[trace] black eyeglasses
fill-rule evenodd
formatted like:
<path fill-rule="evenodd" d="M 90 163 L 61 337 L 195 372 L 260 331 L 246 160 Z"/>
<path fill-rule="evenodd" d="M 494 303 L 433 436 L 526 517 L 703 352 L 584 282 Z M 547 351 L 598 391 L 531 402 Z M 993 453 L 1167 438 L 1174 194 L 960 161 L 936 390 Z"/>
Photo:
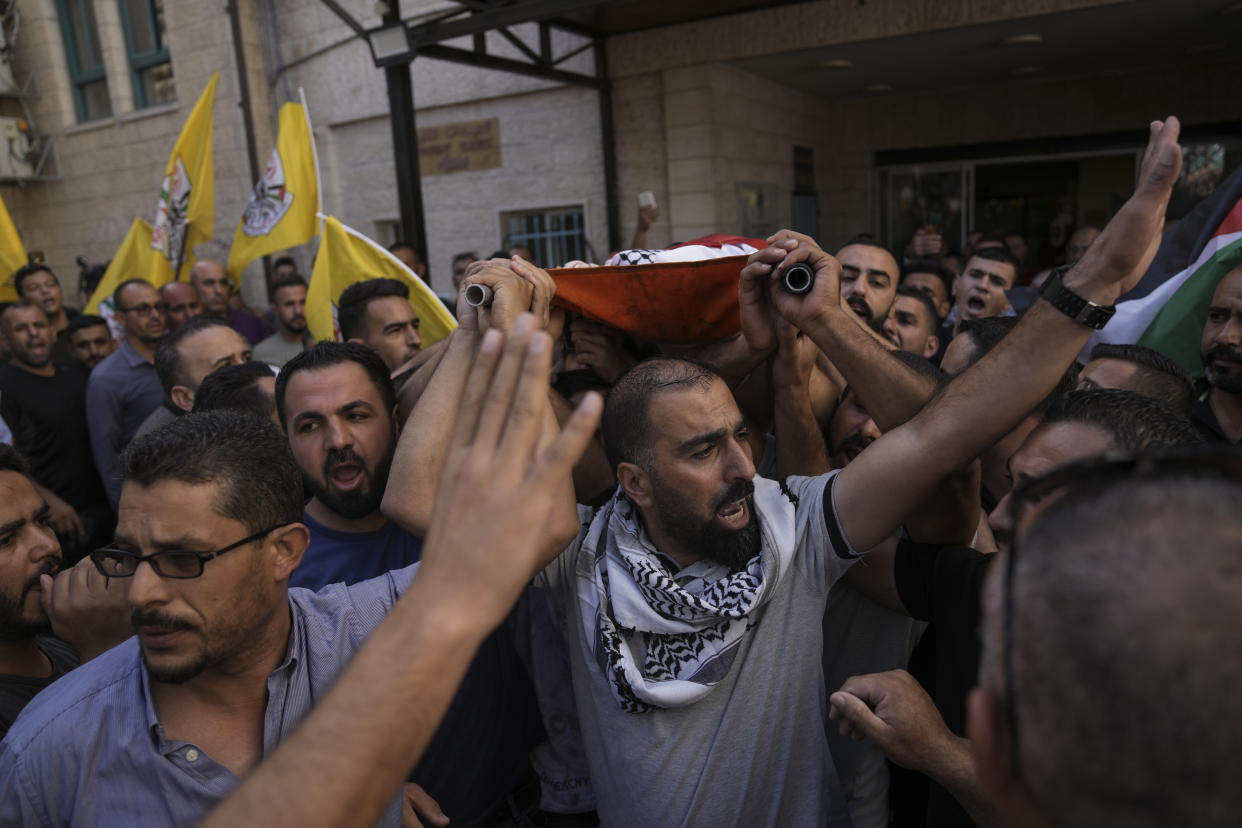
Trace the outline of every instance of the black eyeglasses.
<path fill-rule="evenodd" d="M 161 302 L 150 304 L 145 303 L 127 308 L 118 308 L 119 311 L 125 313 L 134 313 L 144 317 L 149 316 L 154 312 L 161 314 L 165 313 L 167 309 L 166 303 Z"/>
<path fill-rule="evenodd" d="M 1003 649 L 1002 658 L 1005 716 L 1009 732 L 1010 761 L 1015 777 L 1019 772 L 1019 734 L 1014 670 L 1015 590 L 1019 538 L 1023 533 L 1020 521 L 1028 522 L 1036 505 L 1046 503 L 1048 507 L 1068 494 L 1085 489 L 1098 490 L 1125 479 L 1151 479 L 1164 477 L 1211 478 L 1242 484 L 1242 450 L 1218 445 L 1201 445 L 1181 448 L 1164 448 L 1137 454 L 1110 453 L 1060 467 L 1043 476 L 1023 480 L 1016 484 L 1011 494 L 1011 538 L 1004 572 L 1002 622 Z"/>
<path fill-rule="evenodd" d="M 201 576 L 206 562 L 230 551 L 255 541 L 288 524 L 282 523 L 251 535 L 216 551 L 205 553 L 188 550 L 171 549 L 144 556 L 134 552 L 114 547 L 106 547 L 95 550 L 90 556 L 97 570 L 103 575 L 110 578 L 123 578 L 133 576 L 141 562 L 147 562 L 159 577 L 178 579 L 191 579 Z"/>

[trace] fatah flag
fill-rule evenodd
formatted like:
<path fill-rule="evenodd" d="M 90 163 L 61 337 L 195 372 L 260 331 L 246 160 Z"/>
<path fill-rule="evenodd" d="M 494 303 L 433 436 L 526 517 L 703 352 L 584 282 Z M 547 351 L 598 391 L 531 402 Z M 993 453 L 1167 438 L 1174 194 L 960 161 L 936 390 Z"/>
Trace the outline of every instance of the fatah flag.
<path fill-rule="evenodd" d="M 340 335 L 336 303 L 343 291 L 351 284 L 373 278 L 393 278 L 406 284 L 410 291 L 409 301 L 420 322 L 419 331 L 424 347 L 440 340 L 456 327 L 455 319 L 430 288 L 399 260 L 381 246 L 331 216 L 326 216 L 307 296 L 306 313 L 308 327 L 316 340 L 340 341 Z"/>
<path fill-rule="evenodd" d="M 764 240 L 718 235 L 712 235 L 664 250 L 626 250 L 612 256 L 606 266 L 555 269 L 548 271 L 557 285 L 555 304 L 647 341 L 674 344 L 692 344 L 719 341 L 739 332 L 738 279 L 749 254 L 767 245 Z"/>
<path fill-rule="evenodd" d="M 28 256 L 18 232 L 4 203 L 0 199 L 0 302 L 17 302 L 18 297 L 12 281 L 14 273 L 28 262 Z"/>
<path fill-rule="evenodd" d="M 155 266 L 155 260 L 158 255 L 151 247 L 152 226 L 142 218 L 135 218 L 129 230 L 112 258 L 95 291 L 86 306 L 86 312 L 104 317 L 115 335 L 119 337 L 123 327 L 117 319 L 112 297 L 115 288 L 122 282 L 131 278 L 147 278 Z M 166 283 L 167 279 L 155 286 Z"/>
<path fill-rule="evenodd" d="M 212 148 L 212 112 L 219 75 L 215 72 L 191 112 L 172 151 L 165 173 L 152 231 L 151 246 L 156 253 L 150 278 L 157 286 L 176 279 L 186 279 L 194 259 L 193 252 L 196 245 L 211 240 L 214 230 L 214 194 Z"/>
<path fill-rule="evenodd" d="M 289 102 L 280 109 L 277 143 L 237 225 L 226 269 L 235 281 L 239 280 L 246 265 L 258 257 L 309 242 L 317 232 L 317 214 L 320 210 L 316 160 L 312 134 L 306 110 L 302 104 Z"/>
<path fill-rule="evenodd" d="M 1143 345 L 1162 352 L 1175 360 L 1195 377 L 1203 374 L 1200 345 L 1211 297 L 1219 281 L 1225 274 L 1242 265 L 1242 169 L 1238 169 L 1219 184 L 1210 196 L 1198 205 L 1165 236 L 1153 262 L 1138 284 L 1118 303 L 1115 317 L 1088 343 L 1088 349 L 1100 342 Z"/>

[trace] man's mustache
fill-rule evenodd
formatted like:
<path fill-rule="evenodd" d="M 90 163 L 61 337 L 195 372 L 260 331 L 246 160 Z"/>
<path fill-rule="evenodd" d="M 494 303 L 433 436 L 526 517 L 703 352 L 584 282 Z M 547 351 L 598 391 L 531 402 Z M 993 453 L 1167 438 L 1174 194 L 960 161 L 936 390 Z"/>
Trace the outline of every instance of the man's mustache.
<path fill-rule="evenodd" d="M 134 608 L 131 612 L 131 623 L 134 628 L 143 627 L 155 627 L 173 630 L 180 630 L 193 629 L 193 625 L 185 621 L 155 610 L 145 610 L 141 608 Z"/>
<path fill-rule="evenodd" d="M 740 479 L 734 481 L 726 490 L 716 503 L 717 509 L 727 504 L 736 502 L 752 495 L 754 491 L 754 485 L 752 480 L 746 479 Z"/>
<path fill-rule="evenodd" d="M 1203 355 L 1203 361 L 1206 363 L 1217 360 L 1221 360 L 1230 361 L 1242 365 L 1242 351 L 1227 345 L 1216 345 L 1206 351 Z"/>
<path fill-rule="evenodd" d="M 861 317 L 865 320 L 870 320 L 872 316 L 871 309 L 864 300 L 856 297 L 849 297 L 846 301 L 849 306 Z"/>

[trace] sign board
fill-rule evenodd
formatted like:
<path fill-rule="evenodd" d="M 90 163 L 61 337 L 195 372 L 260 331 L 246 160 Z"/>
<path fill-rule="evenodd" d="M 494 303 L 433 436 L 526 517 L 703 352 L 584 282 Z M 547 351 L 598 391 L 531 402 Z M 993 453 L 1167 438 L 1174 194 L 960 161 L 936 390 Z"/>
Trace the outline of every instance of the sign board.
<path fill-rule="evenodd" d="M 498 117 L 484 120 L 453 123 L 418 129 L 417 134 L 421 176 L 429 176 L 490 169 L 501 166 L 500 130 Z"/>

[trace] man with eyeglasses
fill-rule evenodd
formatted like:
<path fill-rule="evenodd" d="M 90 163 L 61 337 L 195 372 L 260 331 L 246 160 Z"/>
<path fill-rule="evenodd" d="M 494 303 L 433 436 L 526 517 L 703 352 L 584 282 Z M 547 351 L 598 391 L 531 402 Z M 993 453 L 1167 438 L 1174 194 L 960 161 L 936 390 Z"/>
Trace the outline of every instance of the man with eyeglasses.
<path fill-rule="evenodd" d="M 154 363 L 155 349 L 165 329 L 165 306 L 158 292 L 145 279 L 130 279 L 121 283 L 113 293 L 114 307 L 124 326 L 125 339 L 116 350 L 91 372 L 87 388 L 87 418 L 92 452 L 97 469 L 113 509 L 117 508 L 121 486 L 118 457 L 145 419 L 161 404 L 163 394 Z"/>
<path fill-rule="evenodd" d="M 302 519 L 301 476 L 283 435 L 270 423 L 240 412 L 213 411 L 188 415 L 135 440 L 122 455 L 123 486 L 115 542 L 90 556 L 98 574 L 125 585 L 135 636 L 78 669 L 73 681 L 56 684 L 28 707 L 0 747 L 0 825 L 188 825 L 197 823 L 308 714 L 415 577 L 416 567 L 408 567 L 356 585 L 332 585 L 316 593 L 288 586 L 310 538 Z M 400 826 L 403 804 L 394 785 L 383 825 Z"/>

